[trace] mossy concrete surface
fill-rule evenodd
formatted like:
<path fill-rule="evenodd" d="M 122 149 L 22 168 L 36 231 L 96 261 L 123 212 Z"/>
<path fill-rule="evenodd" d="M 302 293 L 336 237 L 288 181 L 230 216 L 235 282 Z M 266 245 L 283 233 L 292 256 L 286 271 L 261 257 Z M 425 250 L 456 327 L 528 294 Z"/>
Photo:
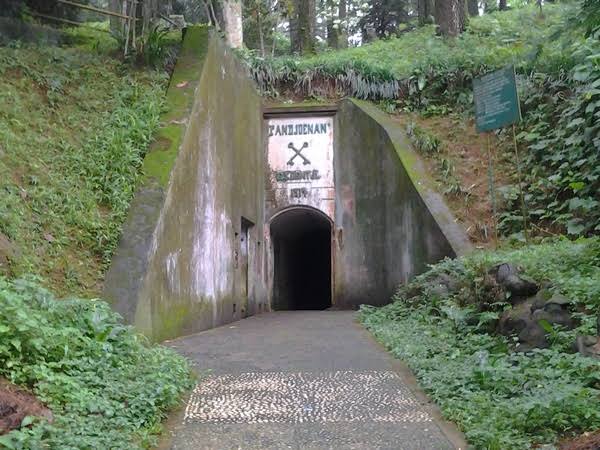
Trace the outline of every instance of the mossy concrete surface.
<path fill-rule="evenodd" d="M 469 251 L 470 245 L 466 236 L 439 195 L 433 191 L 431 182 L 423 169 L 419 158 L 409 146 L 401 129 L 396 125 L 385 120 L 385 115 L 368 103 L 355 100 L 346 100 L 340 103 L 336 120 L 337 135 L 335 152 L 336 194 L 336 233 L 335 304 L 340 307 L 354 307 L 363 303 L 378 305 L 388 303 L 398 286 L 426 269 L 428 264 Z"/>
<path fill-rule="evenodd" d="M 264 171 L 261 100 L 243 67 L 217 36 L 204 27 L 188 28 L 168 94 L 168 110 L 163 119 L 163 127 L 144 163 L 145 178 L 134 200 L 121 242 L 106 280 L 105 295 L 126 320 L 154 340 L 161 340 L 206 329 L 244 317 L 264 307 L 265 290 L 261 282 L 261 246 L 264 187 Z M 242 232 L 242 217 L 245 224 L 256 224 L 248 230 L 248 276 L 238 263 Z"/>
<path fill-rule="evenodd" d="M 170 83 L 166 98 L 167 111 L 161 119 L 162 125 L 158 133 L 157 138 L 147 154 L 143 165 L 144 185 L 156 184 L 165 189 L 168 183 L 170 174 L 180 147 L 183 136 L 187 127 L 188 118 L 193 106 L 207 52 L 209 39 L 209 28 L 205 26 L 196 26 L 186 29 L 180 53 Z"/>
<path fill-rule="evenodd" d="M 267 183 L 266 140 L 263 103 L 243 65 L 214 33 L 202 27 L 188 29 L 169 90 L 168 111 L 163 118 L 163 126 L 144 163 L 145 176 L 134 199 L 121 241 L 105 283 L 105 296 L 124 317 L 140 331 L 157 341 L 202 331 L 270 309 L 267 290 L 272 272 L 272 249 L 265 245 Z M 469 251 L 468 240 L 428 178 L 418 157 L 410 148 L 401 129 L 373 106 L 356 100 L 345 100 L 338 107 L 335 123 L 334 160 L 335 186 L 334 255 L 334 306 L 352 308 L 362 304 L 383 304 L 389 302 L 397 287 L 444 257 L 452 257 Z M 319 105 L 316 112 L 336 111 L 331 105 Z M 298 108 L 289 108 L 290 115 L 300 114 Z"/>

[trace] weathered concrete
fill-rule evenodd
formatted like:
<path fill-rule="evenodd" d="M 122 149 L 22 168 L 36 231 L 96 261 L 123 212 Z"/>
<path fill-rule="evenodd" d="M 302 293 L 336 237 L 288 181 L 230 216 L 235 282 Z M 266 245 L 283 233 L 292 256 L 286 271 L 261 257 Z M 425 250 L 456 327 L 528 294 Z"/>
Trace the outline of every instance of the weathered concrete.
<path fill-rule="evenodd" d="M 217 36 L 209 36 L 207 29 L 193 28 L 186 33 L 183 54 L 176 69 L 169 93 L 170 112 L 163 120 L 164 125 L 157 142 L 159 147 L 152 150 L 144 161 L 145 181 L 136 196 L 117 252 L 106 280 L 105 295 L 126 318 L 145 334 L 159 340 L 214 327 L 259 311 L 264 307 L 265 291 L 260 274 L 262 269 L 261 249 L 264 181 L 263 128 L 260 99 L 243 68 Z M 195 53 L 185 53 L 185 49 L 197 49 Z"/>
<path fill-rule="evenodd" d="M 457 448 L 466 448 L 462 436 L 453 426 L 442 421 L 438 411 L 418 389 L 407 369 L 384 351 L 355 320 L 355 314 L 351 312 L 312 311 L 308 312 L 284 312 L 264 314 L 226 326 L 167 343 L 193 361 L 197 369 L 206 375 L 190 398 L 185 412 L 176 421 L 170 440 L 161 448 L 177 450 L 220 449 L 384 449 L 437 450 Z"/>
<path fill-rule="evenodd" d="M 388 303 L 398 286 L 426 269 L 427 265 L 437 262 L 445 257 L 454 257 L 469 250 L 470 245 L 464 232 L 455 222 L 454 218 L 441 197 L 436 194 L 419 158 L 407 142 L 404 132 L 382 112 L 369 103 L 347 99 L 340 104 L 336 118 L 335 172 L 336 180 L 336 252 L 334 305 L 341 307 L 355 307 L 362 303 L 378 305 Z"/>
<path fill-rule="evenodd" d="M 194 333 L 270 309 L 355 308 L 364 303 L 379 305 L 389 302 L 397 287 L 439 260 L 466 252 L 469 247 L 467 239 L 425 173 L 417 155 L 410 148 L 401 129 L 376 108 L 364 102 L 345 100 L 336 108 L 276 111 L 281 120 L 264 121 L 262 102 L 244 68 L 219 38 L 204 27 L 189 28 L 168 93 L 169 112 L 163 117 L 162 128 L 143 165 L 144 177 L 133 202 L 123 235 L 105 282 L 105 296 L 136 329 L 156 340 Z M 281 132 L 279 142 L 269 142 L 269 133 L 284 123 L 293 133 Z M 277 154 L 266 151 L 269 143 L 281 148 Z"/>

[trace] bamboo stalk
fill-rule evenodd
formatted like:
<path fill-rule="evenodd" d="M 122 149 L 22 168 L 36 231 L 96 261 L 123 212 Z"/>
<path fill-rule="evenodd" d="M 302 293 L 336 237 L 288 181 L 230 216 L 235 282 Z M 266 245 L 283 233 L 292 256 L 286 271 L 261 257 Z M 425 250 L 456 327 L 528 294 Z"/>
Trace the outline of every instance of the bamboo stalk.
<path fill-rule="evenodd" d="M 133 10 L 129 13 L 135 18 L 132 20 L 133 30 L 132 45 L 135 50 L 136 48 L 136 40 L 137 38 L 136 33 L 137 25 L 135 20 L 137 17 L 138 8 L 138 4 L 137 0 L 133 0 L 132 5 Z"/>
<path fill-rule="evenodd" d="M 47 19 L 56 21 L 81 27 L 86 28 L 100 32 L 107 33 L 111 33 L 107 30 L 99 29 L 80 22 L 70 20 L 42 14 L 31 11 L 30 13 L 32 16 Z"/>
<path fill-rule="evenodd" d="M 128 53 L 129 47 L 129 43 L 131 28 L 131 20 L 127 19 L 125 24 L 126 38 L 124 49 L 124 56 L 126 57 Z M 128 10 L 128 1 L 124 0 L 125 10 L 126 14 Z"/>
<path fill-rule="evenodd" d="M 126 15 L 102 9 L 87 5 L 76 3 L 69 0 L 56 0 L 57 2 L 79 8 L 95 12 L 102 14 L 121 18 L 126 19 L 131 19 L 131 17 Z"/>
<path fill-rule="evenodd" d="M 516 159 L 517 171 L 519 187 L 520 199 L 523 221 L 523 229 L 525 238 L 527 243 L 529 243 L 528 220 L 528 210 L 525 201 L 522 183 L 522 176 L 520 160 L 516 135 L 516 127 L 513 123 L 512 127 L 513 139 L 515 155 Z"/>

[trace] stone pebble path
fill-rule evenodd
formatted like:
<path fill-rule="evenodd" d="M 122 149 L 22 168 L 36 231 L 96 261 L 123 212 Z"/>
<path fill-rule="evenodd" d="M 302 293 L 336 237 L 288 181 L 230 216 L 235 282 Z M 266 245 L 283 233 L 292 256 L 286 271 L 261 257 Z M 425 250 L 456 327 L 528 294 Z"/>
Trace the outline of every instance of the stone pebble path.
<path fill-rule="evenodd" d="M 453 426 L 440 420 L 438 411 L 419 390 L 405 368 L 385 352 L 356 321 L 356 313 L 332 311 L 289 311 L 264 314 L 188 337 L 166 343 L 192 360 L 200 373 L 206 373 L 192 393 L 182 414 L 170 431 L 171 437 L 163 447 L 174 450 L 227 449 L 361 449 L 440 450 L 466 448 L 463 438 Z"/>

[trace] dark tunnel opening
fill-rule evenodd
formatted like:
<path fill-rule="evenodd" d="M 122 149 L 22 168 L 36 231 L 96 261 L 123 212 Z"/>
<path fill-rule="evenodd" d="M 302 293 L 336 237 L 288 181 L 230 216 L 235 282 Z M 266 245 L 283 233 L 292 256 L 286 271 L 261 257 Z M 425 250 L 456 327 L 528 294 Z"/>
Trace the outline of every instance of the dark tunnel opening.
<path fill-rule="evenodd" d="M 331 223 L 327 217 L 319 211 L 306 208 L 293 208 L 276 217 L 271 224 L 271 234 L 273 245 L 274 257 L 273 310 L 323 310 L 331 307 L 332 300 L 331 295 Z"/>

